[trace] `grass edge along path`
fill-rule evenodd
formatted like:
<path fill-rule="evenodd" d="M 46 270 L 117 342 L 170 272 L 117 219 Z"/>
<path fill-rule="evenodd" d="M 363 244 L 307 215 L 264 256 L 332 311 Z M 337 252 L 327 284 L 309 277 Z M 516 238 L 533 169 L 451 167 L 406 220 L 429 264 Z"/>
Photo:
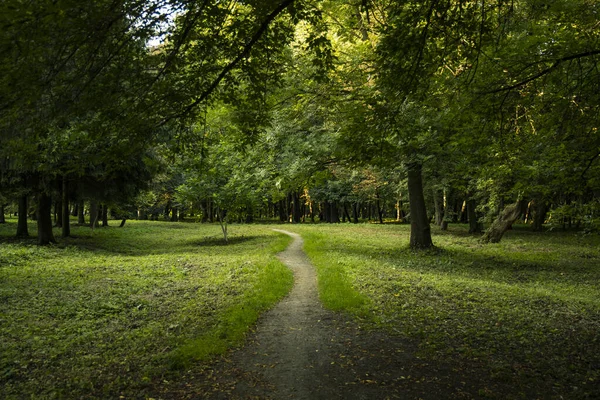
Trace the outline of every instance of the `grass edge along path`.
<path fill-rule="evenodd" d="M 262 313 L 273 306 L 290 291 L 293 284 L 293 278 L 289 269 L 281 270 L 283 264 L 278 260 L 274 260 L 265 265 L 259 276 L 253 291 L 248 291 L 240 297 L 240 303 L 227 309 L 220 317 L 217 325 L 204 334 L 185 343 L 170 354 L 170 368 L 175 370 L 183 368 L 196 361 L 204 361 L 213 356 L 222 354 L 232 347 L 241 343 L 244 339 L 248 331 L 256 322 Z M 274 256 L 285 249 L 291 243 L 291 238 L 287 237 L 279 242 L 268 251 Z"/>
<path fill-rule="evenodd" d="M 467 235 L 463 227 L 453 227 L 454 232 L 434 232 L 434 240 L 440 248 L 426 252 L 414 252 L 407 248 L 409 229 L 405 226 L 362 225 L 355 226 L 300 226 L 294 229 L 304 237 L 306 251 L 318 273 L 320 296 L 326 308 L 350 312 L 374 328 L 380 327 L 392 334 L 404 336 L 418 342 L 421 356 L 430 362 L 451 360 L 482 365 L 489 382 L 511 382 L 513 392 L 504 394 L 481 392 L 482 397 L 503 398 L 527 398 L 536 397 L 584 399 L 600 397 L 600 292 L 599 237 L 553 232 L 541 234 L 515 229 L 499 245 L 480 245 L 475 236 Z"/>
<path fill-rule="evenodd" d="M 230 347 L 240 344 L 260 314 L 286 295 L 293 285 L 293 274 L 274 256 L 289 245 L 291 238 L 271 231 L 270 227 L 250 225 L 232 225 L 231 244 L 224 246 L 218 225 L 204 224 L 131 221 L 124 228 L 110 227 L 97 229 L 92 233 L 89 227 L 72 227 L 73 238 L 61 239 L 56 246 L 36 247 L 33 239 L 13 240 L 16 221 L 10 220 L 0 228 L 0 399 L 34 398 L 101 398 L 138 397 L 157 382 L 175 377 L 182 368 L 224 352 Z"/>

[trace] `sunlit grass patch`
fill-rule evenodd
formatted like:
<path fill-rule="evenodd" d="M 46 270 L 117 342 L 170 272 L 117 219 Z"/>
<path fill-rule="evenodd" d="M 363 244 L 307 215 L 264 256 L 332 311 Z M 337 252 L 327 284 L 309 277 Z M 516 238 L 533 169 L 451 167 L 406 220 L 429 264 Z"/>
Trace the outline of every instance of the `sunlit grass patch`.
<path fill-rule="evenodd" d="M 437 249 L 426 252 L 414 252 L 408 249 L 409 227 L 398 225 L 364 225 L 340 225 L 294 228 L 305 236 L 307 252 L 319 271 L 319 280 L 329 280 L 322 272 L 335 269 L 346 278 L 337 282 L 346 288 L 320 284 L 321 296 L 327 306 L 357 313 L 357 308 L 349 304 L 331 305 L 327 300 L 334 293 L 348 291 L 355 297 L 366 298 L 358 312 L 362 319 L 367 315 L 373 324 L 419 341 L 422 355 L 431 359 L 449 360 L 458 357 L 485 363 L 496 380 L 515 381 L 516 388 L 524 393 L 548 385 L 546 391 L 577 398 L 600 394 L 600 242 L 599 236 L 558 233 L 535 234 L 519 229 L 509 232 L 500 244 L 482 245 L 461 226 L 452 226 L 449 232 L 432 231 Z"/>
<path fill-rule="evenodd" d="M 232 227 L 232 244 L 220 246 L 220 227 L 213 225 L 129 221 L 124 228 L 99 228 L 73 227 L 74 238 L 61 239 L 56 246 L 38 247 L 29 241 L 0 241 L 0 398 L 67 398 L 90 397 L 112 398 L 141 393 L 145 384 L 168 374 L 169 370 L 221 352 L 239 342 L 260 313 L 273 304 L 288 291 L 292 284 L 292 273 L 274 258 L 274 254 L 284 249 L 290 238 L 273 232 L 267 227 L 247 225 Z M 15 226 L 12 222 L 0 228 L 0 240 L 14 234 Z"/>

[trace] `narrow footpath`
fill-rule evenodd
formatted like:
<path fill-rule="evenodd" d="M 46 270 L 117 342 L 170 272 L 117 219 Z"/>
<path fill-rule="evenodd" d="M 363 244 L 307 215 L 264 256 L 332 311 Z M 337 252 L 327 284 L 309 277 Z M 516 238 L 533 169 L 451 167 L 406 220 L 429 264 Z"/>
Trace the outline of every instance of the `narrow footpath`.
<path fill-rule="evenodd" d="M 417 344 L 397 336 L 388 336 L 384 332 L 364 330 L 356 321 L 346 316 L 323 309 L 318 297 L 316 272 L 302 249 L 303 241 L 299 234 L 276 229 L 276 231 L 290 236 L 294 239 L 291 245 L 277 257 L 294 272 L 295 283 L 289 295 L 273 308 L 262 315 L 244 347 L 232 351 L 201 371 L 180 377 L 186 384 L 170 387 L 157 398 L 164 399 L 300 399 L 304 400 L 337 399 L 462 399 L 477 398 L 477 390 L 486 384 L 480 381 L 479 367 L 454 364 L 431 364 L 420 359 L 417 354 Z"/>

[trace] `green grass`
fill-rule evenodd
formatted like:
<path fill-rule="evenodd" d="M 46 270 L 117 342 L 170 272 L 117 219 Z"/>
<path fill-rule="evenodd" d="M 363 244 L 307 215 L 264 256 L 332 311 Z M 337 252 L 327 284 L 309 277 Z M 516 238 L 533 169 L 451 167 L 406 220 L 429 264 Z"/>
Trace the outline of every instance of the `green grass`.
<path fill-rule="evenodd" d="M 433 231 L 436 250 L 415 253 L 407 248 L 409 227 L 397 225 L 361 225 L 303 226 L 294 227 L 306 240 L 305 249 L 318 270 L 321 299 L 328 308 L 346 310 L 392 332 L 417 340 L 420 344 L 421 356 L 431 360 L 470 360 L 486 366 L 492 379 L 508 383 L 525 398 L 540 391 L 567 398 L 593 398 L 600 395 L 600 237 L 596 235 L 583 236 L 575 233 L 555 233 L 536 234 L 518 228 L 508 233 L 500 244 L 480 245 L 477 236 L 467 235 L 465 226 L 452 226 L 448 232 Z"/>
<path fill-rule="evenodd" d="M 163 379 L 175 379 L 180 368 L 211 357 L 240 342 L 259 314 L 287 293 L 292 283 L 291 273 L 272 256 L 289 244 L 289 238 L 271 231 L 271 225 L 233 225 L 231 245 L 223 246 L 219 226 L 187 223 L 128 222 L 125 228 L 73 228 L 74 238 L 62 239 L 57 246 L 35 247 L 35 239 L 14 241 L 15 219 L 6 224 L 0 226 L 0 398 L 95 398 L 142 397 L 146 387 L 154 387 Z M 482 245 L 461 226 L 451 226 L 447 233 L 433 229 L 436 250 L 415 253 L 407 248 L 409 227 L 402 225 L 286 225 L 304 237 L 306 250 L 317 269 L 321 300 L 331 309 L 349 311 L 367 325 L 419 342 L 420 356 L 427 362 L 473 362 L 486 368 L 488 377 L 514 388 L 505 398 L 600 398 L 600 236 L 555 232 L 536 234 L 520 228 L 509 232 L 500 244 Z"/>
<path fill-rule="evenodd" d="M 84 227 L 73 227 L 73 238 L 59 240 L 59 244 L 42 248 L 35 246 L 35 239 L 16 241 L 11 238 L 16 229 L 15 220 L 9 220 L 8 224 L 0 226 L 0 398 L 111 398 L 140 396 L 147 385 L 151 385 L 196 360 L 204 360 L 240 342 L 261 311 L 271 306 L 292 287 L 292 273 L 272 256 L 286 247 L 290 238 L 273 232 L 266 226 L 231 226 L 231 245 L 223 246 L 218 225 L 129 221 L 124 228 L 111 227 L 92 230 Z"/>

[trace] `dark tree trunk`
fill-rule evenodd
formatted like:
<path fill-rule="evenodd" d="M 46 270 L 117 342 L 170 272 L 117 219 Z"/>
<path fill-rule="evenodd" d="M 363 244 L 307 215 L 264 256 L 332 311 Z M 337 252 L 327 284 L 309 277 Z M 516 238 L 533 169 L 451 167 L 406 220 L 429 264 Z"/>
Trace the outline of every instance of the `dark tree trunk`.
<path fill-rule="evenodd" d="M 78 224 L 80 225 L 84 225 L 86 224 L 85 219 L 85 213 L 84 215 L 85 209 L 85 204 L 84 200 L 80 200 L 78 204 Z"/>
<path fill-rule="evenodd" d="M 376 193 L 377 198 L 376 205 L 377 216 L 380 224 L 383 224 L 383 210 L 382 210 L 380 197 L 378 191 Z"/>
<path fill-rule="evenodd" d="M 548 205 L 546 202 L 539 200 L 534 200 L 532 205 L 533 211 L 533 224 L 532 229 L 535 231 L 543 231 L 543 225 L 545 221 L 548 210 Z"/>
<path fill-rule="evenodd" d="M 444 213 L 444 206 L 443 191 L 436 188 L 433 192 L 433 196 L 435 212 L 435 218 L 434 222 L 436 226 L 441 226 L 442 224 Z"/>
<path fill-rule="evenodd" d="M 98 202 L 94 200 L 93 200 L 91 201 L 90 202 L 89 212 L 90 222 L 90 227 L 94 228 L 99 226 L 98 221 L 100 216 L 99 213 L 99 209 Z"/>
<path fill-rule="evenodd" d="M 58 201 L 54 203 L 54 211 L 55 209 L 54 216 L 54 223 L 55 227 L 61 228 L 62 227 L 63 213 L 62 201 Z M 60 195 L 62 200 L 62 190 Z"/>
<path fill-rule="evenodd" d="M 408 184 L 410 208 L 410 220 L 411 226 L 410 247 L 414 249 L 422 249 L 434 247 L 431 237 L 430 227 L 427 216 L 427 210 L 424 198 L 422 179 L 422 163 L 411 163 L 407 165 Z"/>
<path fill-rule="evenodd" d="M 300 223 L 302 218 L 300 208 L 300 198 L 299 193 L 295 192 L 291 194 L 292 206 L 292 221 L 295 223 Z"/>
<path fill-rule="evenodd" d="M 6 223 L 5 217 L 4 212 L 5 214 L 5 206 L 4 204 L 0 204 L 0 224 L 2 224 Z"/>
<path fill-rule="evenodd" d="M 347 208 L 347 205 L 344 201 L 343 205 L 344 219 L 344 223 L 347 217 L 348 222 L 352 221 Z"/>
<path fill-rule="evenodd" d="M 63 177 L 62 184 L 62 229 L 61 236 L 66 237 L 70 236 L 70 217 L 68 195 L 68 181 L 66 177 Z"/>
<path fill-rule="evenodd" d="M 330 203 L 330 215 L 331 221 L 329 222 L 336 223 L 340 223 L 339 213 L 338 206 L 337 202 L 334 202 Z"/>
<path fill-rule="evenodd" d="M 121 222 L 119 226 L 120 227 L 124 227 L 125 224 L 127 220 L 128 219 L 124 218 L 121 220 Z"/>
<path fill-rule="evenodd" d="M 16 237 L 29 237 L 27 221 L 28 211 L 28 195 L 23 195 L 19 197 L 18 206 L 18 220 Z"/>
<path fill-rule="evenodd" d="M 77 217 L 78 216 L 79 204 L 77 203 L 75 203 L 72 209 L 71 214 L 73 217 Z"/>
<path fill-rule="evenodd" d="M 484 243 L 499 243 L 504 234 L 521 215 L 522 213 L 522 201 L 518 201 L 506 207 L 505 208 L 498 217 L 486 231 L 480 240 Z"/>
<path fill-rule="evenodd" d="M 108 206 L 105 204 L 103 204 L 101 208 L 102 226 L 104 227 L 108 226 Z"/>
<path fill-rule="evenodd" d="M 173 222 L 178 222 L 178 211 L 179 211 L 177 207 L 173 207 L 171 208 L 171 212 L 170 221 Z"/>
<path fill-rule="evenodd" d="M 285 199 L 281 199 L 278 203 L 278 210 L 279 218 L 280 222 L 287 222 L 286 203 Z"/>
<path fill-rule="evenodd" d="M 358 212 L 359 214 L 358 207 L 358 202 L 354 202 L 352 206 L 352 222 L 356 224 L 359 222 L 358 217 Z"/>
<path fill-rule="evenodd" d="M 254 222 L 254 211 L 252 206 L 247 204 L 246 209 L 245 223 L 250 224 Z"/>
<path fill-rule="evenodd" d="M 467 210 L 469 226 L 469 233 L 482 233 L 482 224 L 479 222 L 476 210 L 477 205 L 475 199 L 470 199 L 467 203 Z"/>
<path fill-rule="evenodd" d="M 38 205 L 37 212 L 38 216 L 37 220 L 38 240 L 38 245 L 47 245 L 51 243 L 56 243 L 53 233 L 52 218 L 52 202 L 50 196 L 44 193 L 38 195 Z"/>

